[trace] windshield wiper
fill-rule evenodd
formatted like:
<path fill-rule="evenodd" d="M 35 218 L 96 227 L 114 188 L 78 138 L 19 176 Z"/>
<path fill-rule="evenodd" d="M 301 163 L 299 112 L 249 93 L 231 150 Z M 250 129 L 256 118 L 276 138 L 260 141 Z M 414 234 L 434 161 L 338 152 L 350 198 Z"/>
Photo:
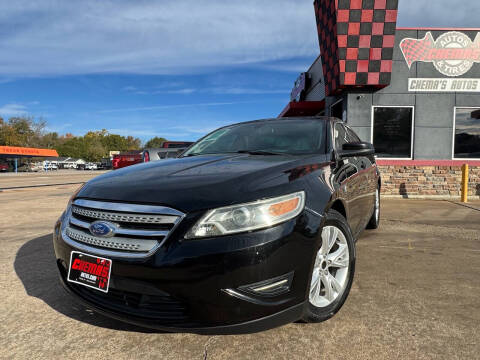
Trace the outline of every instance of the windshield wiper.
<path fill-rule="evenodd" d="M 244 153 L 252 155 L 290 155 L 286 153 L 268 151 L 266 150 L 240 150 L 236 152 L 239 153 Z"/>

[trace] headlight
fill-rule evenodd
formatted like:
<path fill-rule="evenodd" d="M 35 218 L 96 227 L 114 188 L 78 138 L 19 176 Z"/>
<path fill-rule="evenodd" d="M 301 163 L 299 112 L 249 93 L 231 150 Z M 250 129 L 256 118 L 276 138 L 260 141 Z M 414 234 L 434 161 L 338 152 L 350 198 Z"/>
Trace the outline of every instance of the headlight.
<path fill-rule="evenodd" d="M 215 209 L 208 212 L 199 220 L 185 236 L 187 239 L 219 236 L 248 231 L 256 230 L 272 226 L 291 219 L 300 214 L 304 207 L 305 201 L 305 193 L 302 191 L 291 194 L 274 198 L 248 203 L 225 207 Z"/>

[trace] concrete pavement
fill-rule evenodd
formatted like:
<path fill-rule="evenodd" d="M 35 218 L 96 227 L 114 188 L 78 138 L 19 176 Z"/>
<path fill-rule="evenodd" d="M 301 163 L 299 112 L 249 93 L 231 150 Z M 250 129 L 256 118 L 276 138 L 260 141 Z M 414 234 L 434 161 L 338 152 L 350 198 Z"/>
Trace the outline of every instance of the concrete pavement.
<path fill-rule="evenodd" d="M 202 336 L 191 334 L 158 333 L 121 323 L 94 313 L 73 301 L 59 286 L 51 241 L 52 226 L 65 207 L 69 197 L 78 185 L 59 186 L 5 191 L 0 193 L 0 236 L 2 247 L 0 254 L 0 293 L 2 300 L 0 315 L 0 359 L 82 359 L 105 358 L 128 359 L 427 359 L 475 359 L 480 352 L 480 211 L 447 201 L 387 200 L 382 202 L 382 223 L 378 230 L 364 232 L 357 245 L 357 268 L 352 291 L 344 306 L 336 316 L 321 324 L 291 324 L 257 334 L 228 336 Z"/>

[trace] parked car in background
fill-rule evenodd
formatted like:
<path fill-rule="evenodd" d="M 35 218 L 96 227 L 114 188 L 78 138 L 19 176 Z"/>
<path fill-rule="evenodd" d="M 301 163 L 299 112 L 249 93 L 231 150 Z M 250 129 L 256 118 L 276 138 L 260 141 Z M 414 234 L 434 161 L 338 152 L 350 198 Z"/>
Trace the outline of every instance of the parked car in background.
<path fill-rule="evenodd" d="M 85 170 L 97 170 L 97 165 L 96 163 L 92 163 L 90 162 L 85 164 Z"/>
<path fill-rule="evenodd" d="M 347 298 L 353 282 L 356 258 L 355 243 L 364 228 L 378 228 L 380 216 L 380 175 L 375 162 L 373 146 L 360 140 L 353 130 L 336 118 L 317 117 L 313 118 L 283 118 L 248 122 L 228 126 L 212 132 L 193 145 L 177 159 L 142 164 L 101 175 L 89 181 L 75 193 L 53 231 L 54 250 L 61 281 L 65 288 L 89 307 L 108 316 L 143 326 L 172 331 L 187 331 L 203 333 L 223 333 L 254 332 L 299 320 L 312 323 L 327 320 L 339 311 Z"/>
<path fill-rule="evenodd" d="M 118 169 L 140 163 L 144 162 L 143 161 L 142 151 L 132 151 L 124 153 L 123 153 L 116 155 L 114 155 L 112 161 L 112 165 L 113 169 Z"/>
<path fill-rule="evenodd" d="M 46 171 L 58 170 L 58 165 L 54 163 L 44 162 L 43 166 L 43 170 Z"/>
<path fill-rule="evenodd" d="M 85 164 L 86 162 L 82 159 L 71 158 L 67 158 L 60 162 L 59 161 L 59 166 L 62 165 L 64 169 L 76 169 L 79 164 Z"/>
<path fill-rule="evenodd" d="M 17 171 L 22 172 L 37 172 L 42 170 L 43 169 L 42 165 L 41 165 L 37 163 L 24 163 L 18 167 Z"/>
<path fill-rule="evenodd" d="M 102 158 L 100 163 L 97 163 L 98 168 L 104 170 L 112 169 L 112 159 L 108 158 Z"/>
<path fill-rule="evenodd" d="M 161 147 L 163 148 L 167 148 L 171 149 L 175 148 L 179 149 L 180 148 L 186 148 L 193 144 L 193 142 L 181 141 L 166 141 L 162 143 Z"/>
<path fill-rule="evenodd" d="M 165 159 L 177 158 L 186 148 L 148 148 L 150 149 L 146 149 L 142 152 L 142 156 L 143 162 L 156 161 L 160 160 Z"/>
<path fill-rule="evenodd" d="M 9 168 L 8 164 L 6 163 L 0 163 L 0 172 L 7 172 Z"/>
<path fill-rule="evenodd" d="M 42 165 L 39 163 L 31 163 L 30 166 L 31 171 L 34 172 L 38 172 L 42 170 Z"/>

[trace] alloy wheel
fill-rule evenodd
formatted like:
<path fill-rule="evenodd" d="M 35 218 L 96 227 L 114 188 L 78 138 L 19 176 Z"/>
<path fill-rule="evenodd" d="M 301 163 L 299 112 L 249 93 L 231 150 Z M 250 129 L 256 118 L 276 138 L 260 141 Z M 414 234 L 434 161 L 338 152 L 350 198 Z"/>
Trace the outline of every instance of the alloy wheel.
<path fill-rule="evenodd" d="M 310 285 L 309 300 L 311 304 L 317 307 L 324 307 L 329 305 L 343 293 L 348 283 L 349 259 L 349 251 L 346 238 L 342 230 L 335 226 L 325 226 L 322 231 L 322 246 L 318 251 L 316 257 Z"/>

